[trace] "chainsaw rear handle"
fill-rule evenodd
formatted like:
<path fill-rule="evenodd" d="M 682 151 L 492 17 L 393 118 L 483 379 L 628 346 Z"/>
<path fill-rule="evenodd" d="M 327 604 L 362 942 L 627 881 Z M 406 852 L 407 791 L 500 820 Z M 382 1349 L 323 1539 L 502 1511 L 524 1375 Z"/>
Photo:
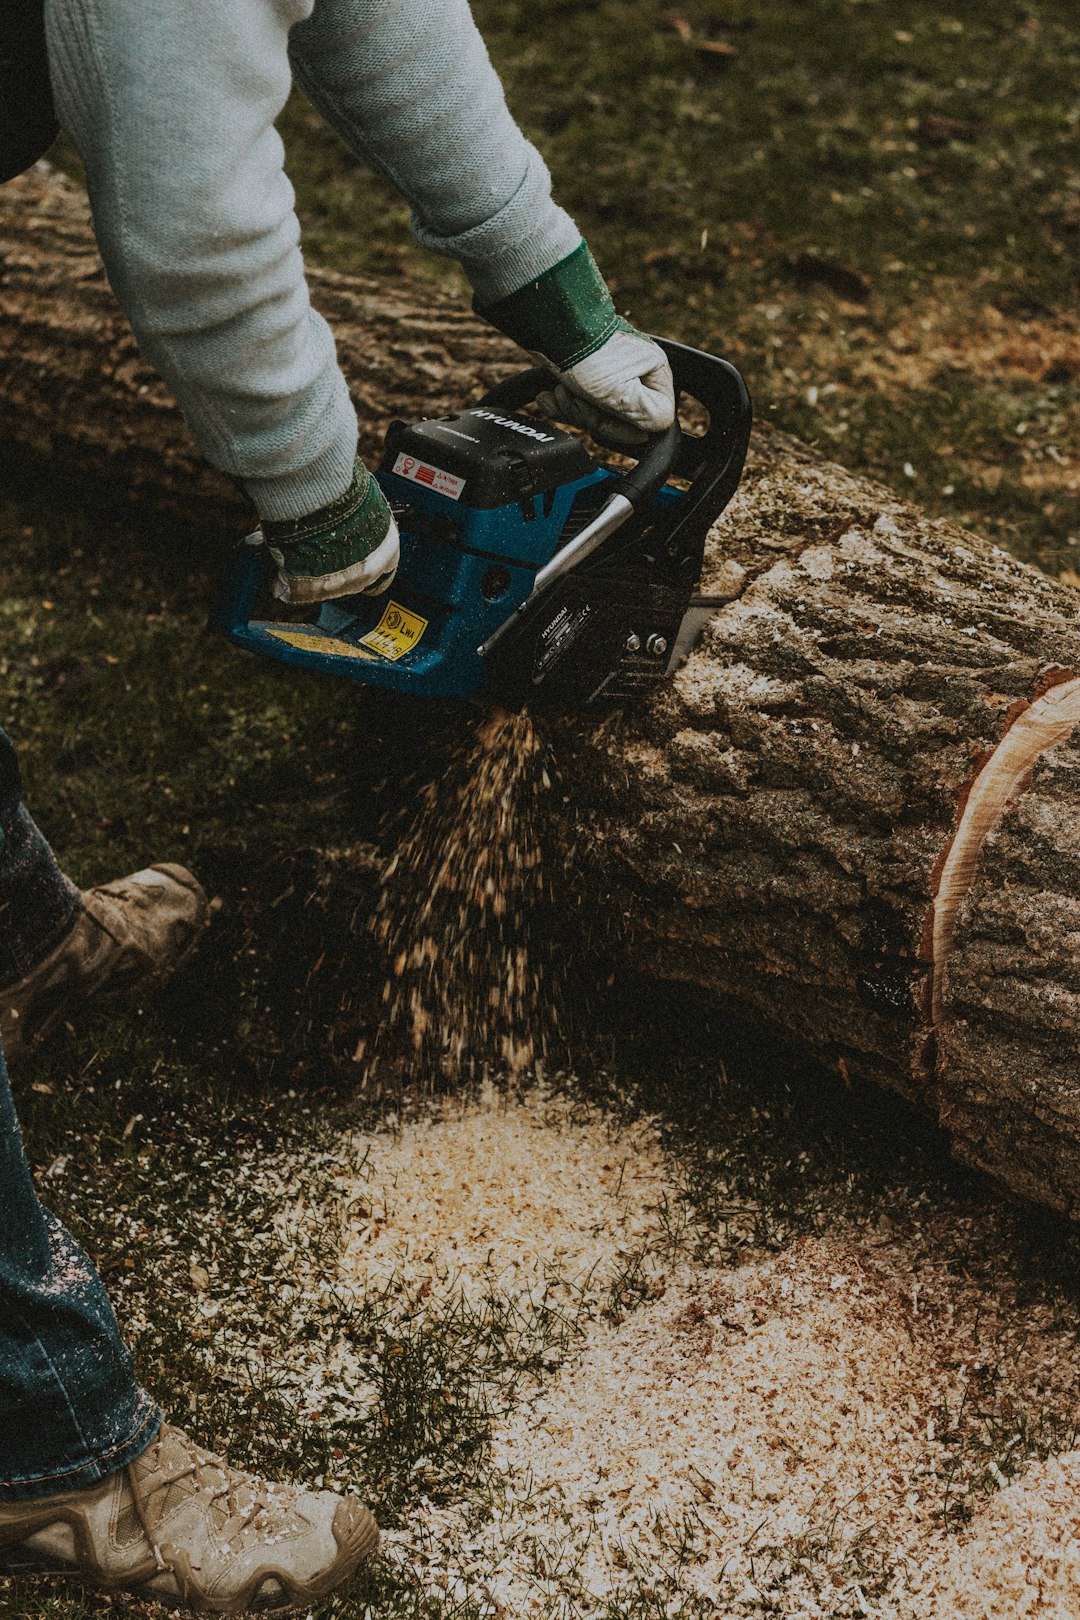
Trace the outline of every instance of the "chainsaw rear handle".
<path fill-rule="evenodd" d="M 719 511 L 737 487 L 745 457 L 752 417 L 749 395 L 740 373 L 728 362 L 672 340 L 656 338 L 671 364 L 676 396 L 684 392 L 704 407 L 710 419 L 704 435 L 684 433 L 677 420 L 664 432 L 653 437 L 643 449 L 636 467 L 620 481 L 619 491 L 636 509 L 648 503 L 671 476 L 685 477 L 692 485 L 701 478 L 700 499 L 717 499 L 713 492 L 721 485 Z M 506 379 L 486 395 L 481 403 L 507 410 L 519 410 L 553 386 L 554 376 L 545 367 L 531 367 Z"/>

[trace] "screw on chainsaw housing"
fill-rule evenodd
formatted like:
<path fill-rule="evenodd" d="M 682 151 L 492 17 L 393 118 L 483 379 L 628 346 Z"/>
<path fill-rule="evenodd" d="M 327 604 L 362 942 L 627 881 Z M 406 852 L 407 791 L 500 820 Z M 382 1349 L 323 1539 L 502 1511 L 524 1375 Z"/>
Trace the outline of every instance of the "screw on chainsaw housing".
<path fill-rule="evenodd" d="M 481 593 L 488 601 L 496 601 L 506 594 L 512 582 L 511 573 L 500 564 L 487 569 L 481 581 Z"/>
<path fill-rule="evenodd" d="M 641 646 L 641 642 L 640 638 L 635 632 L 631 632 L 627 638 L 625 644 L 625 650 L 628 652 L 637 652 Z"/>
<path fill-rule="evenodd" d="M 655 633 L 649 636 L 646 645 L 646 650 L 655 657 L 662 657 L 668 651 L 668 640 L 663 636 Z"/>

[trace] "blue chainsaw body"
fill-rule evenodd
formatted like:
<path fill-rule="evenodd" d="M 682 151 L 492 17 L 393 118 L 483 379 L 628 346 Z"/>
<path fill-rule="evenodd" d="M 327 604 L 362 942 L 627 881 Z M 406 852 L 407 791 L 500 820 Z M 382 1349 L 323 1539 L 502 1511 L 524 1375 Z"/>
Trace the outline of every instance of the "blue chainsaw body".
<path fill-rule="evenodd" d="M 378 597 L 355 595 L 323 604 L 304 619 L 256 616 L 274 568 L 260 536 L 241 544 L 210 623 L 241 648 L 280 662 L 390 690 L 437 698 L 479 698 L 515 705 L 549 698 L 565 704 L 629 695 L 667 673 L 701 568 L 705 535 L 738 483 L 749 433 L 750 403 L 740 376 L 726 362 L 665 342 L 678 384 L 707 407 L 710 427 L 697 437 L 675 427 L 646 446 L 636 469 L 624 474 L 595 461 L 578 437 L 521 410 L 551 379 L 535 370 L 510 379 L 476 405 L 440 418 L 391 425 L 377 477 L 398 522 L 402 554 L 394 583 Z M 574 541 L 603 522 L 615 496 L 623 496 L 618 528 L 592 541 L 579 564 Z"/>
<path fill-rule="evenodd" d="M 457 500 L 380 468 L 375 474 L 400 523 L 401 557 L 394 583 L 380 597 L 352 596 L 323 604 L 309 623 L 262 620 L 251 616 L 266 570 L 265 547 L 252 548 L 234 573 L 216 613 L 217 624 L 237 646 L 288 663 L 398 691 L 409 690 L 433 697 L 470 697 L 482 684 L 488 671 L 478 649 L 529 596 L 537 570 L 552 558 L 578 497 L 591 487 L 610 484 L 615 476 L 601 468 L 556 491 L 545 512 L 543 494 L 533 495 L 527 519 L 519 501 L 490 509 L 472 509 Z"/>

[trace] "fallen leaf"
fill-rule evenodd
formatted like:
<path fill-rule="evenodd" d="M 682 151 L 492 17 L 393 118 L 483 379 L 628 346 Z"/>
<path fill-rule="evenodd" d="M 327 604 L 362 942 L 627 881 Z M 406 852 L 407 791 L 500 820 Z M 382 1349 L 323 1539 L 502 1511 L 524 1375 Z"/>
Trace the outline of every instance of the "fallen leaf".
<path fill-rule="evenodd" d="M 661 27 L 675 33 L 682 42 L 703 56 L 725 59 L 739 55 L 738 48 L 725 41 L 706 39 L 695 34 L 691 25 L 683 12 L 677 11 L 666 15 L 661 21 Z"/>
<path fill-rule="evenodd" d="M 661 27 L 674 32 L 685 42 L 690 42 L 693 38 L 693 30 L 686 16 L 681 12 L 672 12 L 661 19 Z"/>

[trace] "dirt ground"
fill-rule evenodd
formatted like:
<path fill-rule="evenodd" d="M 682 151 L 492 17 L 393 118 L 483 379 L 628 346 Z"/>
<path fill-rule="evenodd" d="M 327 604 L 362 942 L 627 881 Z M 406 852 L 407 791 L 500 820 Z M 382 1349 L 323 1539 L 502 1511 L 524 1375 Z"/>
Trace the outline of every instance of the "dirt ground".
<path fill-rule="evenodd" d="M 15 1077 L 20 1119 L 42 1192 L 102 1270 L 143 1377 L 173 1418 L 245 1466 L 361 1491 L 386 1527 L 387 1560 L 368 1586 L 317 1611 L 318 1620 L 668 1620 L 764 1619 L 1071 1620 L 1080 1612 L 1080 1237 L 951 1164 L 932 1128 L 905 1109 L 638 985 L 615 985 L 569 1075 L 371 1098 L 345 1083 L 324 1038 L 354 942 L 371 930 L 347 905 L 349 851 L 371 852 L 372 723 L 350 694 L 315 681 L 286 683 L 207 638 L 203 627 L 219 559 L 207 545 L 83 505 L 54 474 L 0 473 L 0 663 L 5 725 L 19 745 L 28 800 L 72 875 L 89 884 L 154 859 L 190 862 L 222 903 L 201 959 L 174 988 L 112 1017 L 89 1011 Z M 1080 48 L 1074 0 L 999 0 L 946 13 L 935 0 L 724 0 L 475 0 L 509 95 L 611 279 L 619 306 L 643 326 L 732 356 L 750 380 L 757 414 L 1080 586 L 1077 82 Z M 309 253 L 326 264 L 393 276 L 410 247 L 406 204 L 344 152 L 298 97 L 282 120 Z M 142 1620 L 141 1606 L 0 1580 L 1 1620 Z"/>

